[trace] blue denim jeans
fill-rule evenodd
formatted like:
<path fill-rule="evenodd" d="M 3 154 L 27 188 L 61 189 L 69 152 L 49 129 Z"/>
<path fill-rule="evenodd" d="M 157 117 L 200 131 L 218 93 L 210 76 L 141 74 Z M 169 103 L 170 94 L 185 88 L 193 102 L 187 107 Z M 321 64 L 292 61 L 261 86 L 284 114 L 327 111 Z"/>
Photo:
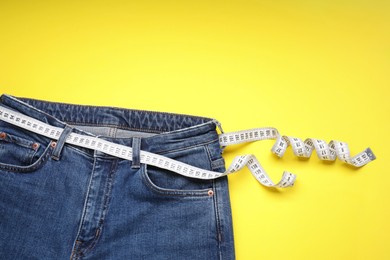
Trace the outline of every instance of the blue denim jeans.
<path fill-rule="evenodd" d="M 234 259 L 232 221 L 227 178 L 223 177 L 215 180 L 203 180 L 188 178 L 163 169 L 139 163 L 136 151 L 143 150 L 163 155 L 204 169 L 225 172 L 225 164 L 221 152 L 215 120 L 208 118 L 167 113 L 103 107 L 84 106 L 35 100 L 2 95 L 0 105 L 55 126 L 65 128 L 64 135 L 56 142 L 38 134 L 20 128 L 0 120 L 0 259 L 7 259 L 225 259 Z M 71 132 L 95 136 L 117 143 L 133 147 L 134 155 L 133 161 L 116 158 L 97 151 L 65 144 L 66 134 Z"/>

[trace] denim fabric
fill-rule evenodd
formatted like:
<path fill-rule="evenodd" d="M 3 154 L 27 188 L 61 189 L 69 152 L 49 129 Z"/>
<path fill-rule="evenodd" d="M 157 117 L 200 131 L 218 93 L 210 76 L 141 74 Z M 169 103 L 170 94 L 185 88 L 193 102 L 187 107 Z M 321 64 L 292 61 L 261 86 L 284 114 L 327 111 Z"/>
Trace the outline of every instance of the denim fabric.
<path fill-rule="evenodd" d="M 0 120 L 0 259 L 7 259 L 225 259 L 234 259 L 233 231 L 227 177 L 214 180 L 201 180 L 184 177 L 170 171 L 139 163 L 139 158 L 135 157 L 135 165 L 130 161 L 110 156 L 100 152 L 65 144 L 66 134 L 71 132 L 98 136 L 109 141 L 129 146 L 134 146 L 134 157 L 139 149 L 163 155 L 205 169 L 223 172 L 225 168 L 214 119 L 166 113 L 105 107 L 84 106 L 49 102 L 1 95 L 0 105 L 14 110 L 52 125 L 66 129 L 60 139 L 56 142 L 38 134 L 22 129 Z"/>

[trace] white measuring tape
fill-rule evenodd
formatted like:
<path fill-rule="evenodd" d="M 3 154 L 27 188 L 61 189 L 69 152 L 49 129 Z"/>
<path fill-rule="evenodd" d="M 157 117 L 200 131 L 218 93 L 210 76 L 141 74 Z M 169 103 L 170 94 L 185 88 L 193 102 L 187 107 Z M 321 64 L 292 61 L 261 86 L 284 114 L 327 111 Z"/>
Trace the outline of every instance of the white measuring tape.
<path fill-rule="evenodd" d="M 336 156 L 347 163 L 357 167 L 361 167 L 376 158 L 369 148 L 362 152 L 351 158 L 348 146 L 346 143 L 338 141 L 331 141 L 328 146 L 325 141 L 310 138 L 303 142 L 298 138 L 294 138 L 286 136 L 280 136 L 278 132 L 275 128 L 258 128 L 254 129 L 228 133 L 223 133 L 219 135 L 220 146 L 225 146 L 247 142 L 270 139 L 278 139 L 272 149 L 272 152 L 281 157 L 284 153 L 289 145 L 293 147 L 294 154 L 300 157 L 310 157 L 314 148 L 321 160 L 335 160 Z M 244 155 L 235 157 L 227 170 L 223 173 L 206 170 L 186 164 L 164 156 L 140 150 L 140 162 L 146 164 L 172 171 L 187 177 L 202 179 L 215 179 L 238 171 L 247 166 L 255 178 L 263 185 L 269 187 L 292 187 L 297 176 L 286 171 L 284 172 L 280 181 L 275 184 L 266 173 L 254 155 Z M 132 161 L 132 148 L 104 140 L 97 137 L 90 136 L 73 133 L 69 133 L 66 143 L 103 152 L 107 154 Z M 63 130 L 17 112 L 0 106 L 0 119 L 4 121 L 55 140 L 58 140 Z"/>

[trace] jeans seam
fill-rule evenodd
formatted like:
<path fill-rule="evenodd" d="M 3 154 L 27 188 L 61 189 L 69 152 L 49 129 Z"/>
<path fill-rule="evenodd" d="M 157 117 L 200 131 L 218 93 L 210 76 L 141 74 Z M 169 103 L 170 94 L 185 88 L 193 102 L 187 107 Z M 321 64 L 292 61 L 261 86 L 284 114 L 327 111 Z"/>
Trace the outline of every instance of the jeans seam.
<path fill-rule="evenodd" d="M 220 213 L 218 199 L 218 190 L 216 186 L 216 180 L 213 180 L 214 198 L 213 197 L 214 202 L 216 222 L 217 238 L 216 238 L 218 242 L 218 247 L 219 259 L 221 260 L 223 259 L 222 246 L 222 230 L 221 226 Z M 210 166 L 212 170 L 214 170 L 212 161 L 213 162 L 210 149 L 209 148 L 207 144 L 205 147 L 205 148 L 209 157 Z M 215 161 L 218 160 L 220 159 L 216 159 Z"/>
<path fill-rule="evenodd" d="M 213 160 L 212 157 L 211 152 L 208 146 L 209 145 L 205 145 L 210 162 L 210 166 L 213 171 L 223 166 L 225 166 L 225 160 L 222 156 L 219 158 Z"/>
<path fill-rule="evenodd" d="M 207 153 L 209 160 L 210 165 L 210 169 L 214 170 L 213 165 L 212 161 L 213 162 L 210 150 L 208 146 L 209 145 L 205 145 L 205 149 Z"/>
<path fill-rule="evenodd" d="M 217 238 L 216 238 L 218 242 L 218 247 L 219 259 L 221 260 L 223 259 L 222 250 L 222 233 L 220 217 L 219 209 L 218 204 L 218 192 L 216 187 L 214 187 L 214 200 L 215 208 L 216 222 Z M 213 186 L 217 186 L 216 185 L 215 180 L 213 180 Z"/>
<path fill-rule="evenodd" d="M 84 256 L 88 253 L 89 253 L 94 249 L 98 242 L 101 236 L 102 230 L 103 230 L 104 218 L 107 213 L 108 209 L 108 204 L 110 200 L 111 197 L 113 180 L 117 166 L 117 162 L 115 159 L 114 164 L 109 174 L 110 176 L 111 174 L 111 180 L 106 183 L 106 187 L 104 189 L 105 193 L 105 197 L 102 203 L 103 205 L 103 210 L 102 215 L 99 220 L 99 224 L 96 231 L 100 230 L 99 231 L 99 234 L 95 233 L 95 236 L 93 240 L 87 248 L 83 249 L 80 250 L 79 254 L 83 256 Z"/>
<path fill-rule="evenodd" d="M 90 190 L 93 177 L 93 173 L 95 168 L 95 162 L 94 162 L 92 170 L 92 175 L 91 173 L 90 179 L 88 184 L 88 188 L 85 195 L 87 198 L 84 203 L 83 208 L 82 218 L 81 219 L 79 229 L 76 236 L 72 252 L 72 256 L 76 257 L 76 259 L 80 257 L 79 256 L 83 254 L 81 250 L 78 249 L 82 247 L 81 246 L 82 242 L 78 240 L 82 231 L 84 221 L 87 213 L 86 214 L 86 210 L 88 202 L 88 197 Z"/>

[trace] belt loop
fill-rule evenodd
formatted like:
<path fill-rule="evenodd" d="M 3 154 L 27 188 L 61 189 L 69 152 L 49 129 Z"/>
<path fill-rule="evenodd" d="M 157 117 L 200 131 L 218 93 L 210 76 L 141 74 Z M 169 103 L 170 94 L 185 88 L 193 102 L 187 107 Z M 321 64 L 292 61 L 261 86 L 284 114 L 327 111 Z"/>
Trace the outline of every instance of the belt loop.
<path fill-rule="evenodd" d="M 132 163 L 131 168 L 140 168 L 140 154 L 141 142 L 141 138 L 139 137 L 133 137 L 132 148 Z"/>
<path fill-rule="evenodd" d="M 59 160 L 64 145 L 66 141 L 66 140 L 73 130 L 73 128 L 68 125 L 66 125 L 58 140 L 56 145 L 55 146 L 51 156 L 54 160 Z"/>
<path fill-rule="evenodd" d="M 220 135 L 225 133 L 224 132 L 220 122 L 215 119 L 213 121 L 216 125 L 218 128 L 220 132 L 219 136 Z M 223 153 L 226 147 L 227 146 L 220 146 L 221 150 L 221 154 Z"/>
<path fill-rule="evenodd" d="M 224 132 L 222 128 L 221 123 L 215 119 L 213 121 L 216 125 L 220 131 L 222 135 Z"/>

